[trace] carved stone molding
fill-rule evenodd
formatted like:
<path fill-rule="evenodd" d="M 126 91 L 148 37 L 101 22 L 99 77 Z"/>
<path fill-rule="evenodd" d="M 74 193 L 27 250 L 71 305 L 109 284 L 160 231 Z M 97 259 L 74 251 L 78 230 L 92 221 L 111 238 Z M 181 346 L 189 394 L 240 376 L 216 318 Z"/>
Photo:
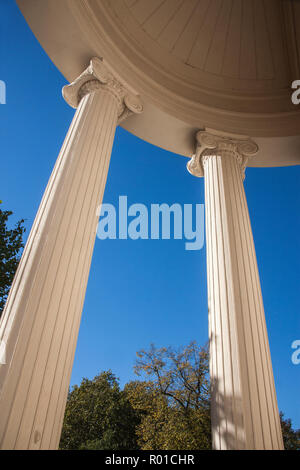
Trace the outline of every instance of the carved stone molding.
<path fill-rule="evenodd" d="M 64 98 L 69 105 L 74 108 L 77 108 L 82 98 L 88 94 L 92 93 L 99 89 L 106 91 L 114 96 L 118 104 L 118 109 L 119 123 L 133 113 L 138 114 L 143 111 L 143 105 L 139 96 L 135 95 L 126 88 L 113 74 L 104 63 L 102 59 L 96 57 L 91 59 L 90 64 L 84 72 L 70 84 L 63 87 L 62 93 Z"/>
<path fill-rule="evenodd" d="M 196 151 L 188 163 L 187 166 L 188 171 L 193 175 L 199 177 L 203 177 L 205 164 L 210 157 L 217 155 L 226 158 L 226 156 L 234 156 L 240 165 L 242 176 L 244 177 L 248 159 L 253 156 L 258 152 L 258 147 L 255 142 L 247 138 L 239 138 L 236 136 L 224 135 L 206 131 L 198 131 L 196 135 Z"/>

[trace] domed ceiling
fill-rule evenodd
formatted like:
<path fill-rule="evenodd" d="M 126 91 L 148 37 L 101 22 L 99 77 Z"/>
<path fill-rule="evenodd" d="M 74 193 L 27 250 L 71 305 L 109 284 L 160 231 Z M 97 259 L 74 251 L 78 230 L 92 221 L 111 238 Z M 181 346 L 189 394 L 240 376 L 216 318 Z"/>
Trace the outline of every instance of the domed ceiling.
<path fill-rule="evenodd" d="M 68 0 L 58 2 L 54 0 L 18 0 L 19 5 L 31 28 L 52 60 L 70 82 L 74 80 L 88 64 L 92 56 L 102 57 L 115 73 L 143 98 L 146 107 L 143 115 L 130 118 L 121 125 L 140 137 L 162 147 L 184 155 L 190 155 L 193 150 L 195 129 L 208 127 L 222 131 L 257 137 L 261 150 L 256 159 L 256 165 L 291 164 L 300 162 L 300 109 L 291 102 L 291 82 L 300 78 L 299 57 L 300 43 L 300 2 L 285 0 Z M 263 154 L 271 144 L 269 137 L 273 137 L 272 157 Z"/>
<path fill-rule="evenodd" d="M 122 22 L 130 26 L 129 31 L 136 40 L 140 40 L 141 48 L 148 50 L 154 47 L 145 36 L 149 36 L 156 46 L 154 60 L 160 56 L 158 49 L 162 48 L 164 52 L 169 54 L 177 61 L 182 65 L 182 72 L 191 78 L 197 78 L 198 85 L 202 81 L 210 80 L 209 86 L 229 90 L 278 90 L 290 85 L 289 69 L 280 2 L 256 0 L 133 0 L 125 0 L 122 10 Z M 120 16 L 121 2 L 112 1 L 111 6 Z M 145 32 L 144 38 L 140 30 Z"/>

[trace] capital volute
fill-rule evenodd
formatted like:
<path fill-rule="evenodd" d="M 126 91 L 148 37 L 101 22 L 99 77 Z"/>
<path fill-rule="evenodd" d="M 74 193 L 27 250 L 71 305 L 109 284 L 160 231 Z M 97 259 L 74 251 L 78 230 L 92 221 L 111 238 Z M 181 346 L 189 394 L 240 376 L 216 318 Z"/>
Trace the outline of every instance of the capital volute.
<path fill-rule="evenodd" d="M 102 59 L 96 57 L 91 59 L 90 63 L 86 70 L 70 84 L 63 87 L 62 93 L 64 98 L 69 105 L 74 108 L 77 108 L 83 97 L 100 89 L 104 90 L 113 95 L 117 102 L 119 122 L 123 120 L 131 114 L 133 113 L 138 114 L 143 111 L 143 105 L 139 96 L 134 94 L 118 79 L 106 65 Z"/>
<path fill-rule="evenodd" d="M 226 158 L 226 156 L 230 155 L 235 157 L 240 165 L 242 175 L 244 176 L 245 169 L 249 158 L 255 155 L 258 151 L 258 147 L 256 143 L 248 138 L 235 135 L 216 133 L 205 131 L 198 131 L 196 135 L 196 151 L 188 163 L 187 168 L 190 173 L 195 176 L 200 177 L 204 177 L 204 167 L 209 158 L 217 155 Z"/>

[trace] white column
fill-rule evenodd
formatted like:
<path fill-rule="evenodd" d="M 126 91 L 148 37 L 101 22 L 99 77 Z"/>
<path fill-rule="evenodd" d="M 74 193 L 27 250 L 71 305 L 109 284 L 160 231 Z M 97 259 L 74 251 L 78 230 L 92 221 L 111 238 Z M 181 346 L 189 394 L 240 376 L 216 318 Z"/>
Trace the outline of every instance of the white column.
<path fill-rule="evenodd" d="M 258 149 L 255 143 L 247 139 L 240 139 L 199 131 L 197 135 L 197 151 L 188 165 L 189 172 L 197 176 L 205 175 L 206 234 L 210 352 L 210 371 L 212 398 L 212 425 L 213 445 L 214 449 L 282 449 L 283 445 L 263 304 L 258 269 L 246 198 L 243 185 L 243 177 L 247 159 L 255 154 Z"/>
<path fill-rule="evenodd" d="M 84 299 L 98 223 L 97 208 L 103 197 L 115 131 L 119 119 L 123 119 L 132 112 L 142 112 L 142 106 L 138 97 L 130 94 L 99 59 L 92 59 L 89 67 L 76 81 L 64 88 L 64 95 L 69 104 L 78 107 L 42 200 L 14 280 L 0 325 L 0 340 L 6 344 L 6 364 L 0 366 L 0 441 L 2 449 L 54 449 L 58 446 Z"/>

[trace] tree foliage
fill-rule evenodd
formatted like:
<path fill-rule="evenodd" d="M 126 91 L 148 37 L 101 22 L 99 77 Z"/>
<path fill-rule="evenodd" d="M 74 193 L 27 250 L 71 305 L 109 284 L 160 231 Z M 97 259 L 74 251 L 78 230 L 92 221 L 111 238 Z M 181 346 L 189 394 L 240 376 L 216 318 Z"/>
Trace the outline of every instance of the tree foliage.
<path fill-rule="evenodd" d="M 208 410 L 194 409 L 185 409 L 171 405 L 167 397 L 163 395 L 154 382 L 148 382 L 134 381 L 128 383 L 125 388 L 128 397 L 134 409 L 140 412 L 141 423 L 136 427 L 136 433 L 138 437 L 138 443 L 141 449 L 146 450 L 176 450 L 205 449 L 210 448 L 210 423 Z"/>
<path fill-rule="evenodd" d="M 63 429 L 60 444 L 60 448 L 69 450 L 78 449 L 96 449 L 133 450 L 137 448 L 135 429 L 138 423 L 138 415 L 132 407 L 124 392 L 120 390 L 118 382 L 116 378 L 111 371 L 103 372 L 92 380 L 83 379 L 80 386 L 74 386 L 68 397 L 64 420 Z"/>
<path fill-rule="evenodd" d="M 166 397 L 172 406 L 184 409 L 197 409 L 205 407 L 209 407 L 210 396 L 209 375 L 209 355 L 208 346 L 202 347 L 198 346 L 196 342 L 193 341 L 185 347 L 176 349 L 170 347 L 157 348 L 152 344 L 149 350 L 142 350 L 137 353 L 137 359 L 135 367 L 135 371 L 137 375 L 145 374 L 154 381 L 161 394 Z"/>
<path fill-rule="evenodd" d="M 152 450 L 194 450 L 211 448 L 210 414 L 209 361 L 208 347 L 199 347 L 194 341 L 181 349 L 167 348 L 156 348 L 153 344 L 149 349 L 138 352 L 135 370 L 140 379 L 129 382 L 121 391 L 118 381 L 111 371 L 103 372 L 92 380 L 84 379 L 80 386 L 75 386 L 69 394 L 67 404 L 60 447 L 66 449 Z M 300 450 L 300 430 L 296 431 L 292 429 L 291 420 L 285 418 L 280 414 L 285 450 Z"/>
<path fill-rule="evenodd" d="M 284 419 L 284 414 L 280 411 L 280 416 L 281 426 L 285 450 L 300 450 L 300 429 L 296 430 L 293 429 L 291 419 Z"/>
<path fill-rule="evenodd" d="M 23 226 L 24 220 L 18 221 L 13 229 L 8 229 L 7 224 L 9 218 L 13 213 L 10 211 L 2 211 L 0 208 L 0 317 L 1 317 L 8 294 L 17 268 L 20 258 L 20 252 L 24 245 L 23 242 L 23 235 L 25 231 L 25 227 Z"/>
<path fill-rule="evenodd" d="M 194 341 L 187 346 L 177 350 L 173 348 L 156 348 L 153 344 L 148 351 L 142 350 L 137 353 L 138 358 L 136 363 L 135 370 L 138 375 L 144 375 L 151 379 L 143 382 L 131 382 L 125 388 L 133 408 L 142 412 L 141 423 L 137 428 L 138 442 L 142 449 L 149 450 L 174 450 L 207 449 L 211 448 L 210 417 L 210 399 L 208 369 L 208 347 L 199 347 Z"/>
<path fill-rule="evenodd" d="M 76 386 L 69 392 L 60 444 L 60 449 L 90 449 L 133 450 L 137 449 L 152 450 L 194 450 L 211 448 L 210 415 L 209 355 L 208 346 L 200 347 L 194 341 L 180 349 L 150 346 L 149 350 L 142 350 L 137 353 L 135 371 L 138 376 L 144 376 L 146 380 L 131 381 L 121 391 L 117 379 L 111 371 L 103 372 L 92 380 L 83 379 L 80 386 Z M 7 222 L 13 212 L 0 210 L 0 318 L 20 259 L 20 252 L 23 247 L 24 219 L 18 221 L 13 229 L 8 229 Z M 280 418 L 285 450 L 300 450 L 300 429 L 294 430 L 290 419 L 285 419 L 281 411 Z"/>

